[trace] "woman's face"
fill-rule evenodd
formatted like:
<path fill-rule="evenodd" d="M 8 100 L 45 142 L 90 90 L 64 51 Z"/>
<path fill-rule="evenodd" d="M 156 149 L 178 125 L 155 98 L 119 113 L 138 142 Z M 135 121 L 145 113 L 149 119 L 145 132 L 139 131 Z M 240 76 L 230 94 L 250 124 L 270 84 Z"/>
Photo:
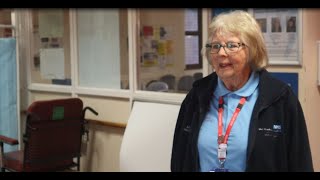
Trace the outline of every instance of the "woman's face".
<path fill-rule="evenodd" d="M 274 20 L 274 24 L 273 24 L 276 30 L 279 31 L 280 31 L 280 25 L 281 27 L 280 21 L 281 20 L 277 18 L 275 19 Z"/>
<path fill-rule="evenodd" d="M 225 49 L 227 49 L 227 47 L 221 47 L 218 53 L 214 54 L 210 54 L 211 58 L 212 66 L 215 70 L 218 76 L 223 80 L 235 78 L 242 75 L 242 74 L 246 74 L 251 71 L 251 69 L 248 62 L 248 58 L 249 54 L 247 46 L 240 46 L 237 52 L 230 53 L 226 53 Z M 231 42 L 242 43 L 238 37 L 231 35 L 225 35 L 221 36 L 213 36 L 211 43 L 218 43 L 224 46 L 226 43 Z"/>
<path fill-rule="evenodd" d="M 291 28 L 294 24 L 292 20 L 289 20 L 288 23 Z"/>

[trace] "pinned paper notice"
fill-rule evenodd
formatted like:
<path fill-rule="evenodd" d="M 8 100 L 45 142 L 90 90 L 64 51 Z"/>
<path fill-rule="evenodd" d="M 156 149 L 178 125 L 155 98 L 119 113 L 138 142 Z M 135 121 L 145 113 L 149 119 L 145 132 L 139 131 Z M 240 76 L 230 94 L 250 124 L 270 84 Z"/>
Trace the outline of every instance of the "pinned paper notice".
<path fill-rule="evenodd" d="M 40 49 L 40 65 L 41 77 L 44 79 L 65 79 L 64 70 L 64 49 L 62 48 L 52 48 L 50 49 Z"/>

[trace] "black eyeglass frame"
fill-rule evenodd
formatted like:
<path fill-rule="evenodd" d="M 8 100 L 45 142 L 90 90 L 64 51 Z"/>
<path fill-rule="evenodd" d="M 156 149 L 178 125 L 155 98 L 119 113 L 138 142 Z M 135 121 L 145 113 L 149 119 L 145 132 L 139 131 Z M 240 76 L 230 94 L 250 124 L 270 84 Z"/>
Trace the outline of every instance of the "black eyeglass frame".
<path fill-rule="evenodd" d="M 210 53 L 213 54 L 218 54 L 222 46 L 223 48 L 227 54 L 234 53 L 238 52 L 241 46 L 246 46 L 246 44 L 238 42 L 228 42 L 224 45 L 222 45 L 218 43 L 207 43 L 205 46 L 206 48 L 210 48 Z M 219 45 L 218 50 L 217 52 L 212 52 L 212 50 L 213 44 L 215 45 Z M 233 51 L 229 49 L 232 48 L 229 46 L 234 45 L 236 44 L 238 45 L 237 50 Z M 227 50 L 224 48 L 227 47 Z"/>

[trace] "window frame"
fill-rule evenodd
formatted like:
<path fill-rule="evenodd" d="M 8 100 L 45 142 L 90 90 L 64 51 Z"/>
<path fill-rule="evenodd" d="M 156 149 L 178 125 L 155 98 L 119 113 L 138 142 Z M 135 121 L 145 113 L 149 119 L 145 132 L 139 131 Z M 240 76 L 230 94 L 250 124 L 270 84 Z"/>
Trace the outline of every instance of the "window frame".
<path fill-rule="evenodd" d="M 72 85 L 60 85 L 36 83 L 32 82 L 30 71 L 31 66 L 29 65 L 32 61 L 31 52 L 26 52 L 28 64 L 27 68 L 28 74 L 28 83 L 27 81 L 28 97 L 29 101 L 34 98 L 32 94 L 42 93 L 68 95 L 75 97 L 84 96 L 112 98 L 127 99 L 131 105 L 133 101 L 138 100 L 142 101 L 175 104 L 181 104 L 187 93 L 166 93 L 143 91 L 138 89 L 137 73 L 138 69 L 137 61 L 140 59 L 137 56 L 139 48 L 137 42 L 139 30 L 138 31 L 139 23 L 138 19 L 139 9 L 127 9 L 128 13 L 128 45 L 129 49 L 128 53 L 129 59 L 128 58 L 129 68 L 129 89 L 111 89 L 105 88 L 83 87 L 79 86 L 78 79 L 78 71 L 77 38 L 76 15 L 77 9 L 73 8 L 69 8 L 70 48 L 71 72 Z M 201 49 L 204 45 L 205 39 L 206 27 L 208 27 L 209 19 L 210 19 L 209 14 L 210 9 L 202 10 L 198 8 L 198 20 L 202 20 L 198 22 L 199 30 L 203 35 L 199 38 L 199 54 L 201 54 Z M 28 28 L 22 30 L 27 34 L 26 43 L 27 45 L 32 38 L 31 25 L 31 17 L 32 8 L 27 11 L 27 16 L 24 16 Z M 202 71 L 204 76 L 211 72 L 206 70 L 209 69 L 208 63 L 205 62 L 203 67 L 202 62 L 202 55 L 199 55 L 201 58 L 200 62 L 202 66 Z M 205 32 L 201 32 L 204 28 Z"/>

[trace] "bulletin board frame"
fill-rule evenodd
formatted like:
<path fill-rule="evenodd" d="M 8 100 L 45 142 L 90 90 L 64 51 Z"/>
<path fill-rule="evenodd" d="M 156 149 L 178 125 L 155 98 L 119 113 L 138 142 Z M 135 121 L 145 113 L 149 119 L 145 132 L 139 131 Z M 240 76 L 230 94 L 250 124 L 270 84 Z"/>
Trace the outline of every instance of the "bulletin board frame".
<path fill-rule="evenodd" d="M 264 36 L 269 58 L 269 65 L 291 65 L 302 66 L 302 10 L 297 8 L 289 8 L 285 9 L 281 8 L 269 9 L 258 9 L 252 8 L 247 10 L 255 17 L 258 23 L 264 20 L 265 27 L 261 27 Z M 280 28 L 276 29 L 278 23 Z"/>

